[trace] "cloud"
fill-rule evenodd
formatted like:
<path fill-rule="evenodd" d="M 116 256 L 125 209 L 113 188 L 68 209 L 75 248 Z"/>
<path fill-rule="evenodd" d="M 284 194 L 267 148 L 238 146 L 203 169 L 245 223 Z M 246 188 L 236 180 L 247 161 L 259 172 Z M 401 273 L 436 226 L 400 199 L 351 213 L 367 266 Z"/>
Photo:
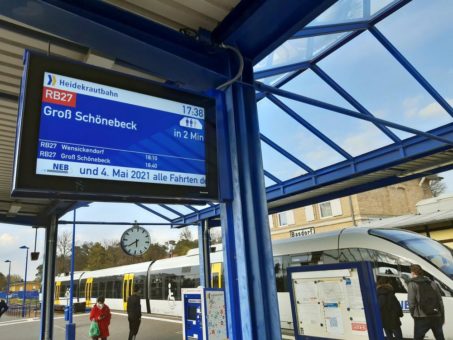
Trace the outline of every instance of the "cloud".
<path fill-rule="evenodd" d="M 374 125 L 362 123 L 361 126 L 360 131 L 352 131 L 352 134 L 345 138 L 345 139 L 341 145 L 343 148 L 354 156 L 360 155 L 367 152 L 374 150 L 390 143 L 390 140 L 376 127 Z"/>
<path fill-rule="evenodd" d="M 428 119 L 437 118 L 446 116 L 446 112 L 438 103 L 434 101 L 428 104 L 424 104 L 422 96 L 417 96 L 411 97 L 405 99 L 402 104 L 405 116 L 409 118 L 417 118 Z M 453 99 L 447 99 L 447 102 L 453 107 Z"/>
<path fill-rule="evenodd" d="M 0 246 L 4 247 L 5 246 L 10 246 L 15 244 L 16 242 L 15 238 L 10 234 L 8 233 L 4 233 L 0 235 Z"/>

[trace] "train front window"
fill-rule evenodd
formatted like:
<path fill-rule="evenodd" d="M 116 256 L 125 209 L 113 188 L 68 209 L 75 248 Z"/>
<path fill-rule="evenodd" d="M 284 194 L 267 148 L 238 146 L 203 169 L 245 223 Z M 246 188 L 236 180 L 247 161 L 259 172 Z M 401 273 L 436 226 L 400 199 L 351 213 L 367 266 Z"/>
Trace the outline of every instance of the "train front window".
<path fill-rule="evenodd" d="M 452 279 L 453 277 L 453 254 L 451 250 L 439 243 L 433 240 L 415 233 L 396 229 L 370 229 L 369 234 L 383 238 L 397 244 L 413 252 L 431 263 Z"/>

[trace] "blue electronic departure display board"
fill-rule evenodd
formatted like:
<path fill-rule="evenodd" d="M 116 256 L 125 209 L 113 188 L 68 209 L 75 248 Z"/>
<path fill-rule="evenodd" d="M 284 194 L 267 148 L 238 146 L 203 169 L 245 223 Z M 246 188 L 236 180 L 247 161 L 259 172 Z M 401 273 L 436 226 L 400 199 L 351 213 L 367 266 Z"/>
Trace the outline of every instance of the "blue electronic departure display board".
<path fill-rule="evenodd" d="M 204 108 L 94 83 L 57 74 L 46 72 L 44 74 L 36 173 L 41 175 L 74 177 L 123 181 L 206 187 L 204 115 Z"/>
<path fill-rule="evenodd" d="M 215 200 L 217 196 L 215 140 L 215 103 L 212 99 L 165 87 L 144 80 L 89 66 L 28 53 L 22 88 L 16 149 L 16 159 L 13 195 L 86 198 L 96 196 L 100 200 L 144 201 L 157 199 L 182 201 Z"/>

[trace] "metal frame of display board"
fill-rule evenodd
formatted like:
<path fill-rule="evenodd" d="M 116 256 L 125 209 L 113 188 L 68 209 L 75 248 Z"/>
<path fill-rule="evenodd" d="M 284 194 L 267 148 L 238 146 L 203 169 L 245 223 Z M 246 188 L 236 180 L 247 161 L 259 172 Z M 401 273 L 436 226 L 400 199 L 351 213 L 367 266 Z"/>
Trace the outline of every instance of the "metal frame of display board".
<path fill-rule="evenodd" d="M 384 340 L 384 335 L 380 315 L 380 311 L 377 297 L 375 281 L 371 262 L 351 262 L 345 263 L 318 265 L 299 267 L 289 267 L 287 271 L 288 287 L 290 295 L 291 307 L 293 322 L 295 340 L 333 339 L 308 335 L 299 335 L 298 329 L 297 306 L 294 294 L 292 280 L 293 282 L 293 274 L 303 272 L 330 271 L 334 270 L 357 269 L 357 275 L 359 280 L 365 317 L 369 339 L 374 340 Z M 344 339 L 341 336 L 336 339 Z"/>

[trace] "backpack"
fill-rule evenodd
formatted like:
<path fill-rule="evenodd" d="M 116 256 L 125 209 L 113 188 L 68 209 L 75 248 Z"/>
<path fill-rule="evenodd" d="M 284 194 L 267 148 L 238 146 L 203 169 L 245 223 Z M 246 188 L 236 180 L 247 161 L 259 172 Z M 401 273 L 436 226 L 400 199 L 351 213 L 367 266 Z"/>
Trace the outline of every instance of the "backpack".
<path fill-rule="evenodd" d="M 417 283 L 419 288 L 419 292 L 420 298 L 419 305 L 422 311 L 428 316 L 438 315 L 441 314 L 441 310 L 439 300 L 438 294 L 432 286 L 430 281 L 419 281 Z"/>

